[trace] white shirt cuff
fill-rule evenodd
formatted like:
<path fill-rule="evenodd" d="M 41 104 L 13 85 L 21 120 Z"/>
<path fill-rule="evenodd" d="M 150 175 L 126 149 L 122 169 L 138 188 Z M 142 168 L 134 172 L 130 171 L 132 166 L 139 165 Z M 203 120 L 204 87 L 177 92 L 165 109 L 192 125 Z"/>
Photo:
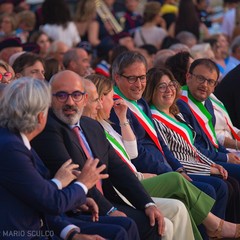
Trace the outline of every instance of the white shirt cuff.
<path fill-rule="evenodd" d="M 53 182 L 54 182 L 57 186 L 60 191 L 62 189 L 62 185 L 61 181 L 57 180 L 59 179 L 54 178 L 50 180 Z"/>
<path fill-rule="evenodd" d="M 61 231 L 60 236 L 62 239 L 66 239 L 66 237 L 70 230 L 71 231 L 73 229 L 74 229 L 80 233 L 80 228 L 72 224 L 71 224 L 67 226 Z"/>
<path fill-rule="evenodd" d="M 145 209 L 151 206 L 153 206 L 157 207 L 155 203 L 151 202 L 149 204 L 148 202 L 145 206 Z"/>
<path fill-rule="evenodd" d="M 74 184 L 76 184 L 83 188 L 83 189 L 86 195 L 88 193 L 88 189 L 85 184 L 82 183 L 78 181 L 74 182 Z"/>

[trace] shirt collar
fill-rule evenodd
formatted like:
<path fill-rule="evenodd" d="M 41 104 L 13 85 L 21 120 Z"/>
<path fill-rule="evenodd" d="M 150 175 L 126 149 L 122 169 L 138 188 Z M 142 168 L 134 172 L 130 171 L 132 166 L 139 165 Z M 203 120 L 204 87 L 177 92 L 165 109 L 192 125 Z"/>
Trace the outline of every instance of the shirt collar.
<path fill-rule="evenodd" d="M 30 150 L 31 150 L 31 146 L 29 141 L 25 134 L 20 132 L 20 134 L 24 143 L 25 146 Z"/>
<path fill-rule="evenodd" d="M 77 128 L 78 126 L 80 130 L 81 129 L 80 125 L 80 121 L 77 122 L 77 123 L 73 125 L 70 125 L 68 126 L 72 129 L 77 126 Z"/>

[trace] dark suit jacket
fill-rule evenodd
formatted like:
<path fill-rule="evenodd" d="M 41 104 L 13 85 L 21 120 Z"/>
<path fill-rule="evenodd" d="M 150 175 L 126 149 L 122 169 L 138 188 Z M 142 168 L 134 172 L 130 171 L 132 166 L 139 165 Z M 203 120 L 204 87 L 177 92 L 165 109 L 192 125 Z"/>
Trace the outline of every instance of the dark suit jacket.
<path fill-rule="evenodd" d="M 240 64 L 239 64 L 225 76 L 217 87 L 214 93 L 217 97 L 217 98 L 223 102 L 228 112 L 234 126 L 235 126 L 240 129 L 240 93 L 239 95 L 240 87 Z"/>
<path fill-rule="evenodd" d="M 215 161 L 219 161 L 226 162 L 227 160 L 227 155 L 225 155 L 229 152 L 225 149 L 225 147 L 220 144 L 219 143 L 219 148 L 217 152 L 215 148 L 205 133 L 193 114 L 187 103 L 180 99 L 177 102 L 178 108 L 179 106 L 180 111 L 183 115 L 186 122 L 192 126 L 196 133 L 196 138 L 195 136 L 194 144 L 197 148 L 199 150 L 206 156 L 212 160 Z M 205 102 L 205 106 L 212 116 L 213 127 L 214 126 L 215 126 L 216 119 L 215 118 L 213 107 L 211 102 L 208 98 Z"/>
<path fill-rule="evenodd" d="M 0 232 L 8 230 L 21 230 L 25 231 L 30 230 L 40 230 L 40 218 L 45 218 L 46 214 L 57 215 L 61 213 L 75 208 L 81 204 L 85 203 L 86 197 L 82 188 L 76 184 L 72 184 L 60 191 L 52 181 L 46 179 L 48 176 L 48 171 L 33 149 L 31 151 L 25 146 L 21 137 L 18 133 L 13 133 L 5 128 L 0 128 L 0 196 L 0 210 L 1 214 L 0 223 Z M 70 223 L 58 217 L 53 220 L 51 217 L 51 221 L 55 226 L 55 231 L 59 232 Z M 28 239 L 27 234 L 24 239 Z"/>
<path fill-rule="evenodd" d="M 116 193 L 113 188 L 113 186 L 117 188 L 137 209 L 143 209 L 146 203 L 152 202 L 150 197 L 143 188 L 141 184 L 136 177 L 122 160 L 118 156 L 106 138 L 104 131 L 100 124 L 96 121 L 86 117 L 82 117 L 80 121 L 80 125 L 93 153 L 94 157 L 99 158 L 101 164 L 106 164 L 107 168 L 105 171 L 109 174 L 109 178 L 102 181 L 103 184 L 104 196 L 94 187 L 89 192 L 89 196 L 93 197 L 99 206 L 100 214 L 106 214 L 110 209 L 113 206 L 111 202 L 123 203 L 123 202 Z M 79 164 L 81 169 L 86 161 L 86 157 L 80 145 L 76 136 L 69 126 L 68 126 L 58 119 L 50 110 L 45 130 L 40 135 L 36 137 L 32 143 L 35 149 L 49 168 L 53 174 L 57 170 L 62 163 L 71 158 L 73 162 Z"/>
<path fill-rule="evenodd" d="M 157 133 L 161 145 L 165 155 L 165 157 L 169 165 L 164 164 L 164 158 L 162 154 L 153 141 L 139 122 L 135 116 L 132 111 L 128 110 L 127 117 L 129 121 L 137 139 L 138 151 L 138 157 L 132 160 L 133 163 L 140 172 L 147 172 L 157 174 L 168 172 L 174 170 L 174 171 L 182 166 L 180 162 L 176 159 L 162 139 L 162 137 Z M 112 109 L 110 120 L 115 124 L 112 125 L 115 130 L 121 134 L 121 131 L 118 118 Z M 143 110 L 148 117 L 152 119 L 150 110 L 145 100 L 143 98 L 137 101 L 141 106 Z"/>

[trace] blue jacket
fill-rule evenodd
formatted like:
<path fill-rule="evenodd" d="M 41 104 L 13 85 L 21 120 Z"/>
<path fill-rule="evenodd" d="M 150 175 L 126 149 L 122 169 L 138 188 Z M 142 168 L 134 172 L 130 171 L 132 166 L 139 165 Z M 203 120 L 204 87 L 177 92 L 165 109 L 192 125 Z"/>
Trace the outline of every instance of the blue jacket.
<path fill-rule="evenodd" d="M 219 161 L 226 162 L 227 160 L 227 155 L 228 151 L 225 148 L 225 147 L 220 144 L 219 143 L 219 147 L 217 151 L 205 133 L 193 114 L 187 103 L 180 99 L 177 102 L 177 104 L 187 123 L 188 123 L 192 126 L 196 133 L 196 137 L 194 141 L 194 144 L 197 148 L 199 150 L 206 156 L 212 160 L 215 161 Z M 212 104 L 210 99 L 205 100 L 205 106 L 209 112 L 212 116 L 213 127 L 214 126 L 215 126 L 216 121 Z"/>
<path fill-rule="evenodd" d="M 133 163 L 140 172 L 146 172 L 150 173 L 159 174 L 175 170 L 182 167 L 181 163 L 176 159 L 162 139 L 160 135 L 157 133 L 161 145 L 165 156 L 165 158 L 155 144 L 148 134 L 139 122 L 132 111 L 128 109 L 127 116 L 128 119 L 137 139 L 138 151 L 138 157 L 132 160 Z M 145 100 L 142 98 L 136 102 L 140 105 L 147 116 L 152 120 L 150 109 L 148 105 Z M 112 126 L 117 132 L 121 133 L 121 130 L 119 126 L 119 121 L 113 109 L 111 113 L 110 121 L 114 123 Z M 168 164 L 165 164 L 166 160 Z"/>
<path fill-rule="evenodd" d="M 59 234 L 63 228 L 70 224 L 61 217 L 57 215 L 69 210 L 73 209 L 82 204 L 85 203 L 86 197 L 82 188 L 76 184 L 72 184 L 62 190 L 58 190 L 57 185 L 50 180 L 47 180 L 48 176 L 48 171 L 36 153 L 33 149 L 29 150 L 24 144 L 22 139 L 19 133 L 13 133 L 5 128 L 0 128 L 0 199 L 0 210 L 1 214 L 0 223 L 0 232 L 7 231 L 19 230 L 23 231 L 24 239 L 31 239 L 31 232 L 38 231 L 40 228 L 41 219 L 49 219 L 50 226 L 49 227 Z M 5 239 L 2 235 L 0 239 Z M 50 217 L 46 215 L 53 215 Z"/>

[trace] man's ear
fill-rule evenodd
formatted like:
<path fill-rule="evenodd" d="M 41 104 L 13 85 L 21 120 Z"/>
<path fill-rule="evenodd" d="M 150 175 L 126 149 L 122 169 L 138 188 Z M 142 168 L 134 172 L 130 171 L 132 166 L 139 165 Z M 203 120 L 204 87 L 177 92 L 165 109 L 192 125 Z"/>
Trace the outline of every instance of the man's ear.
<path fill-rule="evenodd" d="M 187 73 L 186 74 L 186 85 L 191 77 L 191 74 L 189 72 Z"/>
<path fill-rule="evenodd" d="M 24 76 L 20 73 L 16 73 L 15 76 L 16 80 L 17 79 L 21 77 L 22 77 Z"/>
<path fill-rule="evenodd" d="M 76 67 L 76 62 L 72 60 L 71 60 L 68 65 L 68 68 L 71 69 L 75 69 Z"/>
<path fill-rule="evenodd" d="M 83 106 L 85 107 L 87 103 L 88 99 L 88 93 L 86 93 L 85 95 L 84 93 L 83 100 Z"/>
<path fill-rule="evenodd" d="M 44 117 L 44 112 L 40 112 L 40 114 L 39 112 L 37 116 L 38 122 L 38 124 L 40 124 L 44 121 L 45 115 Z"/>
<path fill-rule="evenodd" d="M 120 75 L 119 74 L 115 74 L 114 77 L 114 79 L 116 83 L 117 85 L 120 80 Z"/>

